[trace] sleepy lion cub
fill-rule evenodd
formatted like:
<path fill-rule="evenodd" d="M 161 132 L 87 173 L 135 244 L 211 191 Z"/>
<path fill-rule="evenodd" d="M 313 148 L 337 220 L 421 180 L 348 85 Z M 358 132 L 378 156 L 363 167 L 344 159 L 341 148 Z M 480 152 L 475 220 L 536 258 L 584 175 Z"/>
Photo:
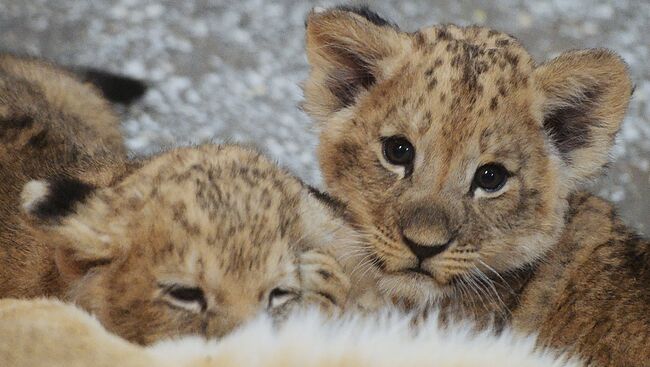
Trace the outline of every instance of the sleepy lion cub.
<path fill-rule="evenodd" d="M 12 73 L 0 68 L 0 173 L 0 297 L 28 298 L 50 296 L 73 302 L 96 316 L 106 329 L 141 345 L 180 334 L 196 334 L 218 338 L 261 311 L 282 318 L 291 307 L 316 303 L 331 311 L 346 303 L 349 282 L 333 259 L 318 248 L 353 238 L 353 234 L 322 205 L 306 186 L 259 154 L 243 147 L 206 145 L 172 150 L 144 161 L 127 160 L 119 148 L 117 120 L 97 91 L 50 65 L 12 58 Z M 93 105 L 93 114 L 84 109 Z M 33 77 L 48 72 L 47 77 Z"/>

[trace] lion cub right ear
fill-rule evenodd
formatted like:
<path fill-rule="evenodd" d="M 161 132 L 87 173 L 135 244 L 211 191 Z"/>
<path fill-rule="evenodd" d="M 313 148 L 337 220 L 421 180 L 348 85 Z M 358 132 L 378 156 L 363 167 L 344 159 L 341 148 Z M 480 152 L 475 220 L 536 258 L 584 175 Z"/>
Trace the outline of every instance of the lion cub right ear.
<path fill-rule="evenodd" d="M 60 177 L 49 180 L 32 180 L 25 185 L 21 194 L 21 207 L 27 223 L 33 230 L 35 236 L 42 242 L 54 247 L 56 264 L 60 273 L 69 280 L 73 280 L 83 275 L 93 267 L 109 263 L 122 250 L 115 239 L 120 226 L 110 219 L 111 208 L 104 199 L 110 194 L 75 178 Z"/>
<path fill-rule="evenodd" d="M 390 61 L 407 53 L 411 46 L 410 39 L 394 25 L 364 7 L 350 7 L 342 6 L 329 9 L 316 9 L 309 14 L 306 23 L 306 48 L 308 60 L 311 67 L 310 74 L 304 86 L 305 100 L 302 107 L 308 114 L 321 123 L 333 113 L 354 104 L 358 96 L 388 75 L 392 65 Z"/>

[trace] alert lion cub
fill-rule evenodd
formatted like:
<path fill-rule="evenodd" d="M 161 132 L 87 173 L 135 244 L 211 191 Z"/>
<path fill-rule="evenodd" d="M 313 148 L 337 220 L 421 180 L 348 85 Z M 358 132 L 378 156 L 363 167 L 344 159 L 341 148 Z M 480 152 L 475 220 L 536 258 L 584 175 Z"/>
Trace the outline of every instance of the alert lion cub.
<path fill-rule="evenodd" d="M 539 66 L 516 39 L 502 32 L 475 26 L 438 25 L 407 33 L 365 8 L 342 8 L 314 12 L 308 16 L 306 41 L 311 73 L 305 85 L 305 109 L 321 127 L 318 155 L 329 192 L 348 206 L 350 220 L 367 235 L 368 245 L 350 250 L 364 253 L 369 274 L 374 274 L 382 291 L 407 306 L 434 303 L 454 313 L 501 325 L 513 325 L 521 330 L 539 332 L 541 344 L 571 348 L 596 366 L 647 366 L 650 360 L 650 243 L 623 225 L 611 203 L 580 190 L 584 182 L 599 175 L 609 156 L 633 90 L 626 64 L 613 52 L 603 49 L 568 51 Z"/>
<path fill-rule="evenodd" d="M 50 70 L 27 67 L 22 78 L 9 73 L 1 74 L 0 104 L 2 131 L 0 138 L 0 204 L 0 297 L 28 298 L 50 296 L 73 302 L 95 315 L 106 329 L 140 345 L 181 334 L 196 334 L 218 338 L 261 311 L 282 319 L 290 309 L 302 304 L 316 304 L 334 312 L 347 301 L 349 282 L 336 261 L 323 250 L 324 246 L 354 240 L 354 234 L 322 204 L 305 185 L 261 155 L 244 147 L 207 145 L 170 150 L 143 161 L 126 159 L 118 144 L 117 122 L 106 103 L 91 89 L 64 74 L 32 79 L 31 74 Z M 97 113 L 85 113 L 84 108 L 94 104 Z M 82 91 L 71 97 L 64 93 Z"/>

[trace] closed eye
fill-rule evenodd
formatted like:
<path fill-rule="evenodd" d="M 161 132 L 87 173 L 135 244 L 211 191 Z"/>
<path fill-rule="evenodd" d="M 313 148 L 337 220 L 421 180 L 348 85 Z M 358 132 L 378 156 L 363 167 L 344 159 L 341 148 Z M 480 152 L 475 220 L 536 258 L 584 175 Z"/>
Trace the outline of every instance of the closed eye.
<path fill-rule="evenodd" d="M 289 302 L 297 299 L 299 295 L 298 292 L 292 289 L 287 289 L 279 287 L 275 287 L 269 294 L 268 299 L 268 308 L 271 309 L 277 308 L 288 303 Z"/>
<path fill-rule="evenodd" d="M 205 310 L 207 306 L 205 295 L 201 288 L 176 284 L 171 285 L 160 285 L 163 289 L 165 299 L 171 306 L 197 312 L 200 311 Z"/>

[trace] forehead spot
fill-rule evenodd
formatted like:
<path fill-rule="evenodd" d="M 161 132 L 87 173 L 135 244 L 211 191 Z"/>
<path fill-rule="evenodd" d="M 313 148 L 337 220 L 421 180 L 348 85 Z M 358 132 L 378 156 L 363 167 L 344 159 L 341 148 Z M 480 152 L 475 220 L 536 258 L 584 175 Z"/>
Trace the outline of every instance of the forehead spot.
<path fill-rule="evenodd" d="M 428 43 L 426 37 L 422 32 L 418 31 L 414 33 L 415 37 L 415 42 L 417 47 L 421 48 L 425 47 Z"/>
<path fill-rule="evenodd" d="M 428 91 L 430 91 L 431 92 L 436 86 L 438 82 L 438 81 L 434 76 L 429 82 L 427 86 Z"/>
<path fill-rule="evenodd" d="M 444 40 L 446 41 L 453 40 L 453 38 L 451 34 L 448 30 L 443 28 L 439 28 L 437 31 L 436 36 L 438 40 Z"/>
<path fill-rule="evenodd" d="M 518 65 L 519 61 L 519 56 L 514 54 L 510 52 L 506 52 L 504 56 L 507 61 L 514 67 L 515 67 Z"/>
<path fill-rule="evenodd" d="M 492 98 L 490 104 L 490 110 L 495 111 L 498 106 L 498 101 L 496 96 Z"/>

